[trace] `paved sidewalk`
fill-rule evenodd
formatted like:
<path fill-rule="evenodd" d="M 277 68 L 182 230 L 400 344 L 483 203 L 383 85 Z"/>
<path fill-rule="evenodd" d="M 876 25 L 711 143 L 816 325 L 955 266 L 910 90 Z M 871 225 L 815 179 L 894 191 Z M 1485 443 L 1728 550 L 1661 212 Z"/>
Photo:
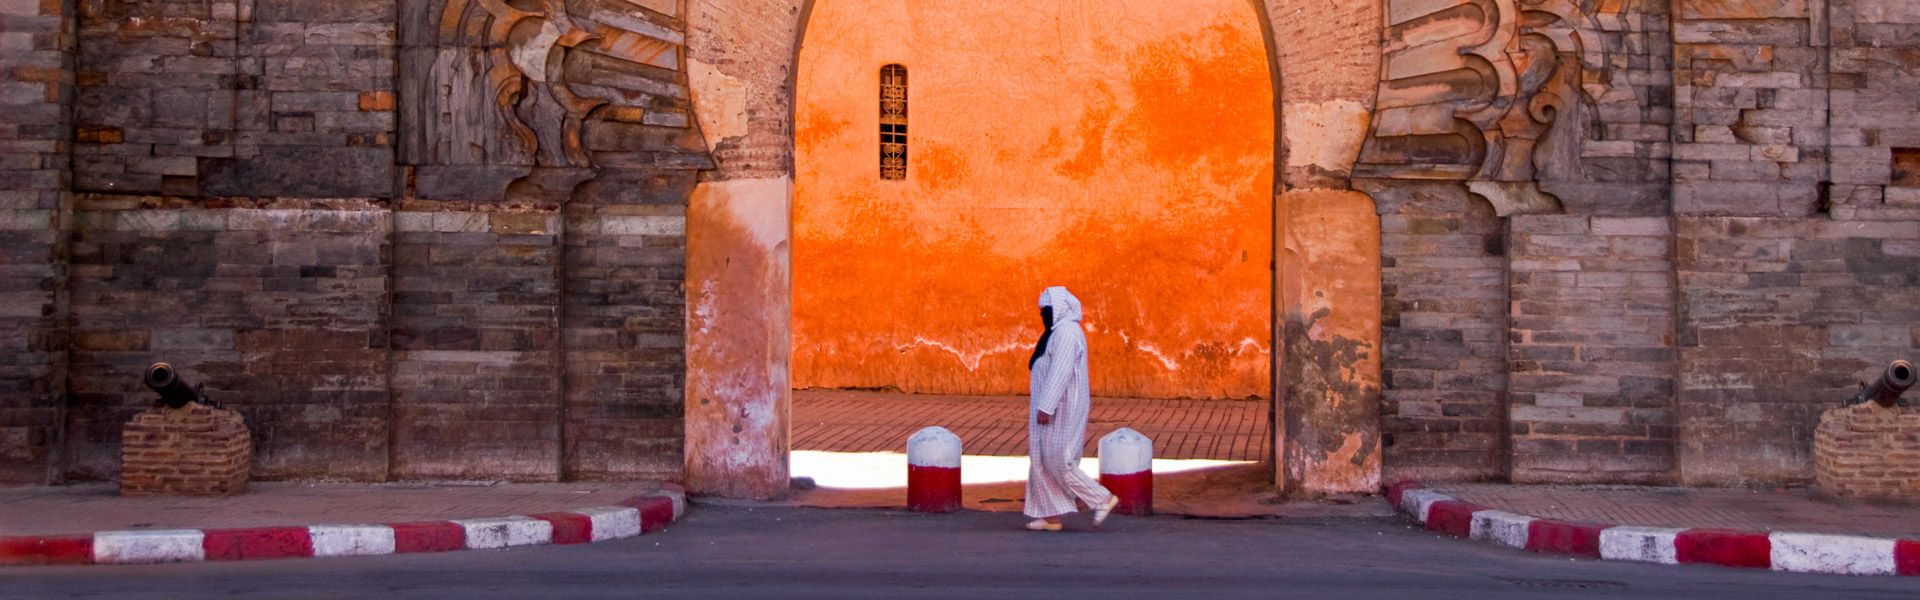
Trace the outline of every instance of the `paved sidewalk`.
<path fill-rule="evenodd" d="M 954 396 L 845 391 L 805 390 L 793 392 L 793 449 L 838 452 L 903 452 L 907 437 L 921 428 L 937 425 L 949 428 L 962 438 L 966 455 L 1023 456 L 1027 453 L 1026 396 Z M 1095 456 L 1099 437 L 1121 427 L 1131 427 L 1154 440 L 1154 458 L 1263 461 L 1268 443 L 1268 402 L 1264 400 L 1222 400 L 1094 398 L 1085 456 Z"/>
<path fill-rule="evenodd" d="M 523 483 L 389 483 L 383 484 L 252 482 L 246 494 L 229 497 L 119 497 L 114 483 L 96 483 L 62 486 L 0 487 L 0 536 L 64 535 L 110 530 L 211 529 L 444 520 L 566 511 L 586 507 L 615 505 L 627 499 L 660 491 L 659 482 Z"/>
<path fill-rule="evenodd" d="M 1876 505 L 1819 498 L 1808 489 L 1758 490 L 1622 486 L 1564 486 L 1484 484 L 1429 484 L 1428 489 L 1474 504 L 1519 514 L 1566 521 L 1669 528 L 1707 528 L 1749 531 L 1783 531 L 1920 539 L 1920 506 Z"/>

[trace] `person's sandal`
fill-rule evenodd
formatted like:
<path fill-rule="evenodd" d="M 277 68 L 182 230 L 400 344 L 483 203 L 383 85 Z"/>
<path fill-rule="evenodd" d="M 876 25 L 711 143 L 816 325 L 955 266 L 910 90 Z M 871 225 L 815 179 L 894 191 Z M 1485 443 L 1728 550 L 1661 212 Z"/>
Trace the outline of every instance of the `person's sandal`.
<path fill-rule="evenodd" d="M 1025 529 L 1033 531 L 1058 532 L 1064 529 L 1063 523 L 1050 523 L 1044 519 L 1035 519 L 1025 525 Z"/>
<path fill-rule="evenodd" d="M 1095 510 L 1093 514 L 1093 524 L 1096 528 L 1102 525 L 1119 503 L 1117 496 L 1110 496 L 1110 498 L 1102 507 Z"/>

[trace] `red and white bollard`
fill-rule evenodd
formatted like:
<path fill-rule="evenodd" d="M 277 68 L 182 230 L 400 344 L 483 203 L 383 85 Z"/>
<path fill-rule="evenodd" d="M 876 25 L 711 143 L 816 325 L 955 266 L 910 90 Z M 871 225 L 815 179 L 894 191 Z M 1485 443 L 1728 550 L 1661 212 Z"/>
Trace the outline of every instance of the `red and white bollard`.
<path fill-rule="evenodd" d="M 1151 439 L 1130 428 L 1121 428 L 1101 438 L 1098 451 L 1100 470 L 1100 483 L 1120 499 L 1115 512 L 1128 515 L 1145 516 L 1152 514 L 1153 483 Z"/>
<path fill-rule="evenodd" d="M 913 511 L 938 513 L 957 511 L 962 507 L 961 478 L 962 442 L 956 434 L 942 427 L 932 426 L 915 433 L 908 439 L 908 508 Z"/>

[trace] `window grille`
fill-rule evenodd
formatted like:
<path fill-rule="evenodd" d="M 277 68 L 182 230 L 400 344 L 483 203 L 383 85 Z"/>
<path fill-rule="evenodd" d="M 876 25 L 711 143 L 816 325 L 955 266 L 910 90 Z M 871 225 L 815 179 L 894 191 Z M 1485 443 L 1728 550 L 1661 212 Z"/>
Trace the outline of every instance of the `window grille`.
<path fill-rule="evenodd" d="M 880 86 L 880 171 L 882 180 L 902 180 L 906 179 L 908 150 L 907 145 L 908 133 L 907 72 L 903 65 L 892 64 L 882 67 Z"/>

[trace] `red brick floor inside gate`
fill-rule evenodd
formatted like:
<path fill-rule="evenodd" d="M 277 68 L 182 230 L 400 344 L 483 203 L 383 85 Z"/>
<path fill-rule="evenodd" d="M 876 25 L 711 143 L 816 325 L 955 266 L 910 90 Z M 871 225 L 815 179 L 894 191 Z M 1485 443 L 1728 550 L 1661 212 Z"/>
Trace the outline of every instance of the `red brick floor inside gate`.
<path fill-rule="evenodd" d="M 964 454 L 990 456 L 1025 456 L 1027 449 L 1027 398 L 1023 396 L 953 396 L 851 391 L 796 390 L 793 397 L 793 450 L 805 451 L 850 452 L 904 452 L 907 438 L 921 428 L 937 425 L 953 430 L 963 441 Z M 1153 439 L 1155 459 L 1204 459 L 1234 461 L 1264 460 L 1269 438 L 1269 403 L 1265 400 L 1223 400 L 1094 398 L 1085 456 L 1096 456 L 1098 439 L 1119 427 L 1129 427 Z"/>

